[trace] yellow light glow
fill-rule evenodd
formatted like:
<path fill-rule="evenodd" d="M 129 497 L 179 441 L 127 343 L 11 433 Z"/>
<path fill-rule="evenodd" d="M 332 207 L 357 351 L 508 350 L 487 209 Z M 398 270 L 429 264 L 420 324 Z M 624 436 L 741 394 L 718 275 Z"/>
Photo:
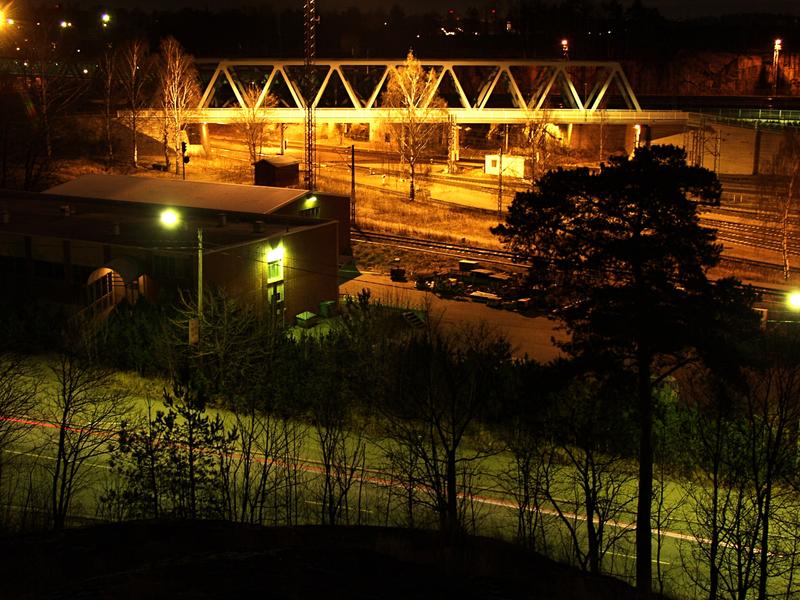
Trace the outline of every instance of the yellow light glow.
<path fill-rule="evenodd" d="M 170 228 L 175 227 L 179 223 L 180 219 L 179 214 L 175 211 L 171 209 L 166 209 L 160 213 L 160 221 L 163 226 Z"/>
<path fill-rule="evenodd" d="M 109 14 L 107 13 L 103 13 L 101 16 L 101 21 L 106 24 L 109 22 L 110 22 L 111 18 Z"/>
<path fill-rule="evenodd" d="M 787 305 L 791 310 L 800 311 L 800 291 L 793 291 L 788 294 L 787 299 Z"/>
<path fill-rule="evenodd" d="M 278 261 L 282 261 L 284 257 L 284 249 L 282 244 L 280 244 L 274 248 L 268 248 L 266 254 L 266 259 L 268 263 Z"/>

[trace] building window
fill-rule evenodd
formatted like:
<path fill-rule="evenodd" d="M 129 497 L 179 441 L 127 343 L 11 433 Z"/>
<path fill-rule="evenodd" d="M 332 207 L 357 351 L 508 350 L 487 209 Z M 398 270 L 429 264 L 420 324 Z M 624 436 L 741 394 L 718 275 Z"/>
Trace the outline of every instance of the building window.
<path fill-rule="evenodd" d="M 87 287 L 87 302 L 89 306 L 97 307 L 101 308 L 113 305 L 113 274 L 110 272 L 100 277 Z"/>
<path fill-rule="evenodd" d="M 320 214 L 318 206 L 302 210 L 299 211 L 300 216 L 314 218 L 319 218 L 319 214 Z"/>
<path fill-rule="evenodd" d="M 268 282 L 278 281 L 283 279 L 283 267 L 282 260 L 277 260 L 268 262 Z"/>
<path fill-rule="evenodd" d="M 284 284 L 282 282 L 268 284 L 266 297 L 267 303 L 267 311 L 282 323 L 284 314 Z"/>

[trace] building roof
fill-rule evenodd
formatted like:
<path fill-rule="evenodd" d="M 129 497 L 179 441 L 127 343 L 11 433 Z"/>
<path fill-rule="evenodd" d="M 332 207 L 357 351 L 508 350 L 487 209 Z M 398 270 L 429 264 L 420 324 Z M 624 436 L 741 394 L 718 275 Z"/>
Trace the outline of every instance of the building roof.
<path fill-rule="evenodd" d="M 210 254 L 230 248 L 259 242 L 301 230 L 326 225 L 309 219 L 272 217 L 264 222 L 228 217 L 223 225 L 213 215 L 198 213 L 187 214 L 184 225 L 170 230 L 159 225 L 159 205 L 146 206 L 106 202 L 71 200 L 62 196 L 2 191 L 0 195 L 0 213 L 5 213 L 8 223 L 0 222 L 0 235 L 7 233 L 92 242 L 114 246 L 142 248 L 174 253 L 195 253 L 197 229 L 202 227 L 204 239 L 204 254 Z"/>
<path fill-rule="evenodd" d="M 295 158 L 284 155 L 270 155 L 260 159 L 254 164 L 266 163 L 276 167 L 298 166 L 301 162 Z"/>
<path fill-rule="evenodd" d="M 46 193 L 82 198 L 189 208 L 267 215 L 276 211 L 296 200 L 307 196 L 309 192 L 305 190 L 260 186 L 203 182 L 119 175 L 89 174 L 49 189 Z"/>

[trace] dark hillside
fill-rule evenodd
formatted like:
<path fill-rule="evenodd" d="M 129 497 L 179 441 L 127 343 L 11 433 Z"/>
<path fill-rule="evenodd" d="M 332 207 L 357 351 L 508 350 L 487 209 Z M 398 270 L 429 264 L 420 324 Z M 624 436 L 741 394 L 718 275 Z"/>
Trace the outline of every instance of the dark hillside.
<path fill-rule="evenodd" d="M 481 538 L 467 538 L 458 551 L 442 547 L 436 533 L 396 529 L 336 527 L 265 528 L 209 521 L 201 522 L 132 522 L 69 530 L 59 533 L 7 537 L 0 541 L 0 573 L 3 598 L 174 598 L 187 599 L 263 597 L 275 598 L 478 598 L 617 599 L 634 598 L 634 589 L 619 581 L 604 577 L 593 577 L 503 542 Z"/>

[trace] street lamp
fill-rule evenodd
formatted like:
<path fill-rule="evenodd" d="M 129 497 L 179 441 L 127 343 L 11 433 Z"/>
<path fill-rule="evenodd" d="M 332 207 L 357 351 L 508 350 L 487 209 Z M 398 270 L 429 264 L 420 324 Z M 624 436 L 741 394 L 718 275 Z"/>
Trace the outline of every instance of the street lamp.
<path fill-rule="evenodd" d="M 778 80 L 778 66 L 780 55 L 782 48 L 782 39 L 778 38 L 774 40 L 773 65 L 773 96 L 777 96 Z"/>
<path fill-rule="evenodd" d="M 786 301 L 788 308 L 794 311 L 800 311 L 800 291 L 791 291 L 787 296 Z"/>
<path fill-rule="evenodd" d="M 111 20 L 111 17 L 109 13 L 105 12 L 100 16 L 100 20 L 101 22 L 103 27 L 107 27 Z"/>
<path fill-rule="evenodd" d="M 198 298 L 197 303 L 197 310 L 198 328 L 203 312 L 203 232 L 202 227 L 197 227 L 197 294 Z M 179 213 L 172 209 L 164 209 L 160 215 L 160 221 L 163 226 L 169 229 L 173 229 L 179 225 L 181 219 Z M 190 332 L 190 343 L 192 343 L 192 336 Z M 195 339 L 199 341 L 199 332 Z"/>
<path fill-rule="evenodd" d="M 569 41 L 566 37 L 561 40 L 561 45 L 562 55 L 565 60 L 569 60 Z"/>

